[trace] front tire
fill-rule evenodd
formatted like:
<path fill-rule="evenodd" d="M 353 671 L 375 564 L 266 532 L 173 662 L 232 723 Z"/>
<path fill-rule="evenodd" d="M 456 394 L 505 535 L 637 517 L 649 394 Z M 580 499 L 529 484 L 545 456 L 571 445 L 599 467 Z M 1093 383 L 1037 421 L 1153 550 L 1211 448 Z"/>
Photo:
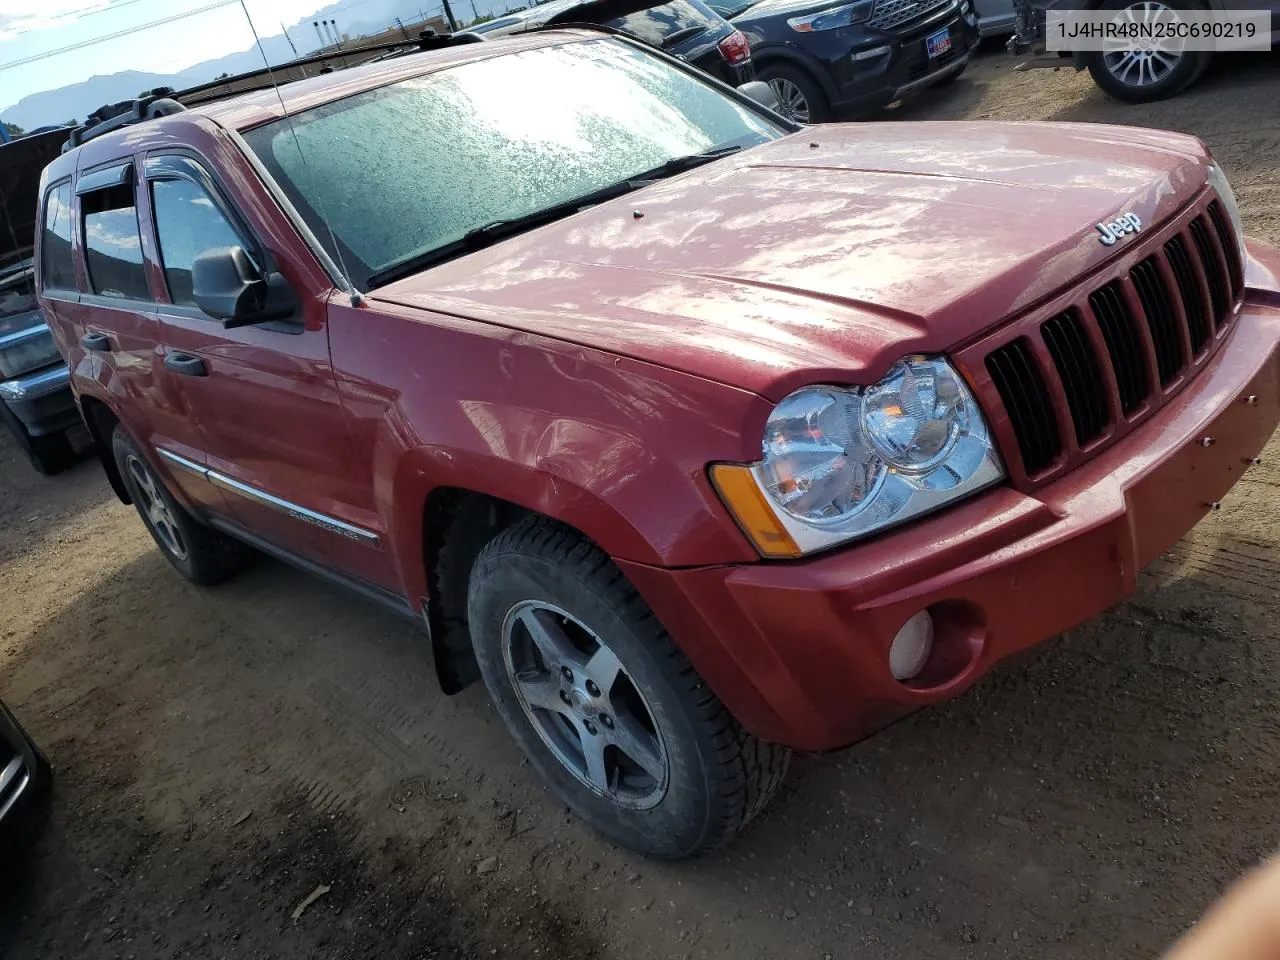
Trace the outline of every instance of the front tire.
<path fill-rule="evenodd" d="M 1112 98 L 1128 103 L 1142 103 L 1158 101 L 1178 94 L 1202 75 L 1212 58 L 1211 52 L 1184 50 L 1176 53 L 1116 47 L 1113 51 L 1092 51 L 1085 54 L 1084 61 L 1096 85 Z M 1174 11 L 1199 11 L 1204 9 L 1190 0 L 1105 0 L 1099 10 L 1127 13 L 1140 20 L 1165 8 Z"/>
<path fill-rule="evenodd" d="M 165 558 L 186 578 L 196 584 L 211 585 L 225 581 L 244 567 L 252 555 L 251 548 L 201 523 L 175 500 L 149 462 L 121 426 L 116 426 L 112 438 L 112 451 L 121 477 L 140 516 Z"/>
<path fill-rule="evenodd" d="M 759 79 L 769 84 L 778 100 L 780 113 L 798 123 L 809 124 L 829 121 L 833 115 L 830 104 L 817 82 L 804 70 L 783 63 L 767 63 L 759 68 Z"/>
<path fill-rule="evenodd" d="M 593 828 L 618 843 L 647 856 L 675 859 L 712 851 L 730 840 L 761 810 L 784 777 L 790 750 L 760 741 L 744 731 L 696 673 L 642 599 L 606 555 L 572 531 L 549 519 L 532 517 L 506 529 L 484 548 L 473 566 L 468 599 L 469 624 L 480 669 L 500 716 L 526 755 L 558 795 Z"/>

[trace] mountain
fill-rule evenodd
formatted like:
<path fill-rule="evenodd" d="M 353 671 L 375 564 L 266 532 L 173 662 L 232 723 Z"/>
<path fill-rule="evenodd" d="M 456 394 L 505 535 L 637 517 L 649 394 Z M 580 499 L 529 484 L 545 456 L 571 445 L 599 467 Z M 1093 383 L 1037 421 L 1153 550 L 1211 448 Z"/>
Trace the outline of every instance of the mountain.
<path fill-rule="evenodd" d="M 171 86 L 179 89 L 211 81 L 223 73 L 235 74 L 259 69 L 264 65 L 262 53 L 255 47 L 199 63 L 174 74 L 155 74 L 136 71 L 124 71 L 29 95 L 12 106 L 0 108 L 0 113 L 6 121 L 28 129 L 85 117 L 101 105 L 135 97 L 143 91 L 159 86 Z M 408 24 L 419 21 L 423 3 L 418 0 L 361 0 L 357 5 L 348 0 L 339 0 L 317 10 L 288 28 L 289 35 L 297 49 L 297 57 L 315 53 L 322 45 L 311 22 L 322 19 L 333 19 L 342 33 L 353 38 L 382 32 L 399 17 Z M 285 35 L 278 33 L 261 37 L 264 50 L 272 66 L 294 59 L 295 55 Z M 475 0 L 474 7 L 481 14 L 523 4 L 521 0 Z M 452 0 L 456 16 L 471 18 L 472 0 Z"/>
<path fill-rule="evenodd" d="M 29 130 L 43 125 L 61 123 L 74 119 L 81 120 L 98 106 L 137 96 L 142 91 L 161 85 L 172 85 L 173 76 L 133 71 L 123 71 L 106 76 L 95 76 L 86 81 L 57 89 L 30 95 L 12 107 L 4 109 L 2 114 L 5 120 Z"/>

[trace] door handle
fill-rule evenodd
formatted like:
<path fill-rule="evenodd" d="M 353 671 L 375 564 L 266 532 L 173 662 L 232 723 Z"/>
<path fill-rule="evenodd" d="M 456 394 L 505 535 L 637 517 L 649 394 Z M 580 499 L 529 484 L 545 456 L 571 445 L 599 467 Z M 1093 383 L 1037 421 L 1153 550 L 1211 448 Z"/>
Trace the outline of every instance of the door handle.
<path fill-rule="evenodd" d="M 177 352 L 166 353 L 164 364 L 167 369 L 181 375 L 197 377 L 208 377 L 208 369 L 203 359 L 189 354 Z"/>
<path fill-rule="evenodd" d="M 99 332 L 89 332 L 82 336 L 81 340 L 81 344 L 83 348 L 89 351 L 102 352 L 111 352 L 111 342 L 108 336 Z"/>

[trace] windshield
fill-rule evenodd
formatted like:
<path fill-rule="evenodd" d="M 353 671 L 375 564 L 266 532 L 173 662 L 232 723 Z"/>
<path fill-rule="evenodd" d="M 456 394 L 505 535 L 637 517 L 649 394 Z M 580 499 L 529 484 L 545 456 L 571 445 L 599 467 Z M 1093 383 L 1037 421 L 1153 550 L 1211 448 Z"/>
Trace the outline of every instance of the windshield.
<path fill-rule="evenodd" d="M 372 275 L 453 242 L 486 223 L 520 218 L 628 179 L 675 158 L 728 146 L 751 146 L 787 132 L 758 113 L 683 70 L 620 40 L 594 39 L 492 57 L 370 91 L 293 115 L 296 140 L 283 120 L 248 132 L 244 137 L 327 247 L 337 237 L 340 257 L 356 286 L 365 290 Z"/>

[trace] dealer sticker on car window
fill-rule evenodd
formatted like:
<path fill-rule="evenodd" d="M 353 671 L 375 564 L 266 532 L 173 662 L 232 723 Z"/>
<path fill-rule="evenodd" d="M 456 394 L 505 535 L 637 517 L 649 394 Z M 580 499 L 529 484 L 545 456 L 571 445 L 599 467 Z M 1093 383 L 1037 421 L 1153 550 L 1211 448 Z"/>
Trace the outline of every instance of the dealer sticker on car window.
<path fill-rule="evenodd" d="M 927 56 L 931 59 L 939 57 L 950 50 L 952 45 L 949 28 L 945 28 L 927 37 L 926 42 Z"/>

